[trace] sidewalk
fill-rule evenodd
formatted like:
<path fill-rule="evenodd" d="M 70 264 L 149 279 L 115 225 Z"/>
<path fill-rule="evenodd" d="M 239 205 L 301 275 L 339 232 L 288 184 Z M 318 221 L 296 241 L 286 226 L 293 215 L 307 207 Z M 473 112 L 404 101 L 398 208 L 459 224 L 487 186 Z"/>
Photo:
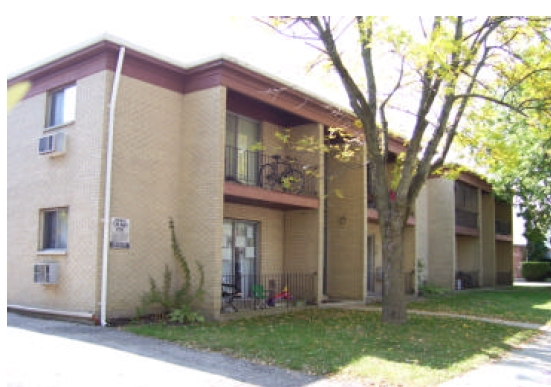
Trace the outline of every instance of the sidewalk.
<path fill-rule="evenodd" d="M 440 385 L 440 387 L 476 387 L 480 386 L 521 387 L 551 386 L 551 331 L 547 330 L 530 342 L 524 344 L 518 349 L 511 352 L 505 357 L 498 361 L 486 364 L 459 377 L 451 380 Z"/>
<path fill-rule="evenodd" d="M 497 361 L 486 364 L 465 374 L 441 384 L 440 387 L 487 387 L 491 386 L 508 387 L 536 387 L 551 386 L 551 324 L 543 326 L 536 324 L 514 321 L 507 321 L 498 319 L 434 312 L 408 310 L 408 314 L 443 316 L 461 319 L 467 319 L 538 330 L 542 333 L 532 340 L 522 345 Z M 371 307 L 362 302 L 343 302 L 341 303 L 325 304 L 320 307 L 329 308 L 335 307 L 358 310 L 375 311 L 380 311 L 381 307 Z M 531 282 L 515 281 L 515 286 L 532 286 L 551 287 L 550 282 L 535 283 Z"/>

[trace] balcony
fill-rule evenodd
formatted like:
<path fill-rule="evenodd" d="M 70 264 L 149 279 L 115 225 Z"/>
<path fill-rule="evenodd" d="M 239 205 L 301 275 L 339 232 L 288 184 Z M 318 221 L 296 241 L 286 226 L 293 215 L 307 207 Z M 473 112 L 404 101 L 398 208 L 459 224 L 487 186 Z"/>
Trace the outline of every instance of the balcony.
<path fill-rule="evenodd" d="M 318 187 L 318 176 L 312 171 L 316 168 L 303 164 L 299 161 L 286 158 L 276 155 L 270 155 L 262 151 L 251 151 L 227 146 L 225 156 L 225 177 L 224 194 L 227 201 L 268 207 L 296 209 L 301 208 L 319 208 Z"/>
<path fill-rule="evenodd" d="M 457 208 L 455 210 L 455 223 L 456 233 L 462 235 L 475 236 L 479 236 L 478 225 L 478 213 Z"/>
<path fill-rule="evenodd" d="M 495 222 L 495 239 L 499 241 L 503 241 L 510 242 L 512 241 L 512 227 L 511 222 L 498 219 L 496 219 Z"/>

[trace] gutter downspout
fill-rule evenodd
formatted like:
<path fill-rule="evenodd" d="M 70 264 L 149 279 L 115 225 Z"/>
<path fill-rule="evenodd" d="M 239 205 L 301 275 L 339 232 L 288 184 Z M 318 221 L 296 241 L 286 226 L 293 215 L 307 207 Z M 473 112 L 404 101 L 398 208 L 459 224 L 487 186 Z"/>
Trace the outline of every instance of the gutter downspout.
<path fill-rule="evenodd" d="M 107 295 L 108 269 L 109 243 L 111 199 L 111 191 L 113 148 L 113 137 L 115 113 L 117 96 L 119 87 L 119 83 L 122 70 L 122 66 L 125 54 L 125 47 L 121 46 L 119 52 L 116 70 L 115 72 L 109 109 L 108 135 L 107 144 L 106 174 L 103 223 L 104 221 L 103 236 L 102 265 L 101 292 L 101 305 L 100 320 L 101 326 L 106 326 Z"/>

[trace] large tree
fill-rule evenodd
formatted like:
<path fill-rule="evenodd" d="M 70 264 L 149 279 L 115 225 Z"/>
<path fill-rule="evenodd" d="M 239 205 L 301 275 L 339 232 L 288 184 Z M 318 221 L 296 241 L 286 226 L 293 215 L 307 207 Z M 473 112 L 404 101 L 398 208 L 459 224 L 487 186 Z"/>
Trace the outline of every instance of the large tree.
<path fill-rule="evenodd" d="M 423 20 L 405 25 L 392 24 L 392 19 L 359 16 L 355 17 L 274 17 L 261 20 L 281 33 L 294 38 L 300 38 L 319 51 L 320 57 L 338 77 L 347 96 L 350 107 L 357 120 L 356 125 L 362 132 L 373 175 L 374 193 L 382 238 L 383 260 L 383 321 L 397 323 L 406 322 L 406 304 L 403 275 L 405 225 L 419 192 L 430 175 L 444 166 L 456 134 L 462 129 L 463 118 L 478 101 L 488 101 L 500 106 L 522 110 L 522 101 L 504 102 L 496 81 L 501 67 L 513 65 L 522 59 L 519 47 L 533 47 L 549 50 L 548 29 L 549 21 L 544 18 L 510 17 L 435 17 L 428 22 Z M 399 170 L 393 182 L 385 172 L 389 149 L 390 130 L 398 131 L 406 139 L 407 151 L 400 157 Z M 544 71 L 535 60 L 532 64 L 533 74 Z M 529 81 L 533 75 L 527 73 L 525 78 L 518 80 L 519 85 Z M 395 194 L 389 195 L 391 188 L 395 188 Z"/>
<path fill-rule="evenodd" d="M 544 45 L 521 48 L 519 55 L 521 59 L 512 66 L 506 66 L 500 70 L 501 75 L 498 81 L 505 106 L 494 106 L 487 102 L 469 116 L 470 126 L 460 136 L 461 142 L 472 151 L 473 159 L 477 162 L 493 184 L 495 190 L 500 196 L 516 205 L 520 215 L 525 219 L 525 235 L 529 245 L 533 244 L 537 245 L 544 244 L 546 237 L 551 231 L 551 52 Z M 510 108 L 506 105 L 512 105 L 519 108 Z"/>

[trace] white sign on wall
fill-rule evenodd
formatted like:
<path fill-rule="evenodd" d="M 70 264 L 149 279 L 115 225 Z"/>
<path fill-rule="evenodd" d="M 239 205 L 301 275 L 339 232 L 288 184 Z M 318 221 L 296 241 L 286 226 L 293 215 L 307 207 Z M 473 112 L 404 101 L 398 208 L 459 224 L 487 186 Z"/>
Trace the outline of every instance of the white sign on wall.
<path fill-rule="evenodd" d="M 129 219 L 123 218 L 111 218 L 110 237 L 110 248 L 128 249 L 130 247 L 129 236 L 130 236 L 129 229 Z"/>

